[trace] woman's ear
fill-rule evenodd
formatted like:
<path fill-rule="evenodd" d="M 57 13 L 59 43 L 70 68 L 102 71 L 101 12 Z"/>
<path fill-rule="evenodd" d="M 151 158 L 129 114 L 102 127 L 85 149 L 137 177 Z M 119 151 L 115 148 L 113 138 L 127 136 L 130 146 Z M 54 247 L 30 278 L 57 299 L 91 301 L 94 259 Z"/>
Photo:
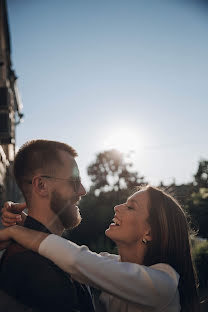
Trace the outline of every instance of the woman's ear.
<path fill-rule="evenodd" d="M 153 241 L 152 240 L 152 236 L 151 231 L 150 229 L 145 235 L 145 237 L 144 238 L 149 242 Z"/>
<path fill-rule="evenodd" d="M 48 196 L 48 187 L 47 183 L 44 178 L 40 176 L 37 176 L 33 178 L 32 183 L 33 187 L 35 191 L 39 196 L 44 197 Z"/>

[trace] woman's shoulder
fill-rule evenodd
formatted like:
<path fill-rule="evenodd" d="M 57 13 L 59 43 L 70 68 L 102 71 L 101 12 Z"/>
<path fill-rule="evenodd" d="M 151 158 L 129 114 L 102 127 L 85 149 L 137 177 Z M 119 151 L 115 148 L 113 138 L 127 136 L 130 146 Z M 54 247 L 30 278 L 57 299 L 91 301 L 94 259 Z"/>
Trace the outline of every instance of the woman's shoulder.
<path fill-rule="evenodd" d="M 166 274 L 171 278 L 173 279 L 176 284 L 178 284 L 180 276 L 176 270 L 170 265 L 165 263 L 156 263 L 158 264 L 151 265 L 150 268 L 153 269 L 158 270 L 165 273 Z"/>

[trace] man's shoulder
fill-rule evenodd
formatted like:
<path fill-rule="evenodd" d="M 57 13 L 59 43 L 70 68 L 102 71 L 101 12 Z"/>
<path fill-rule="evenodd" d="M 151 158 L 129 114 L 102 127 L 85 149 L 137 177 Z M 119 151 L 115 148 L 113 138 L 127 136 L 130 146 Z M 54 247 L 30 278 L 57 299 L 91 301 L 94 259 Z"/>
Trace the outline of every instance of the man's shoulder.
<path fill-rule="evenodd" d="M 25 269 L 29 268 L 31 269 L 30 263 L 28 263 L 28 260 L 35 261 L 42 261 L 48 263 L 50 262 L 48 260 L 43 257 L 39 255 L 39 254 L 27 249 L 20 245 L 16 243 L 12 243 L 5 251 L 1 259 L 1 266 L 4 267 L 5 267 L 12 262 L 14 262 L 15 267 L 16 266 L 20 265 L 21 267 L 23 263 L 27 261 L 28 265 Z"/>
<path fill-rule="evenodd" d="M 58 306 L 62 305 L 62 311 L 68 310 L 71 311 L 69 308 L 77 304 L 78 300 L 74 283 L 72 279 L 52 262 L 49 260 L 27 249 L 22 249 L 18 246 L 11 246 L 7 249 L 6 253 L 10 252 L 10 256 L 6 260 L 6 255 L 3 257 L 1 265 L 1 275 L 0 288 L 24 304 L 31 306 L 40 308 L 44 310 L 48 307 L 52 311 L 57 310 Z M 18 252 L 12 252 L 14 249 L 18 249 Z"/>
<path fill-rule="evenodd" d="M 1 259 L 1 263 L 3 263 L 7 261 L 10 257 L 16 254 L 20 254 L 25 251 L 27 251 L 27 249 L 17 243 L 13 242 L 15 243 L 13 243 L 7 247 L 7 248 L 3 254 Z"/>
<path fill-rule="evenodd" d="M 30 250 L 27 249 L 17 243 L 13 242 L 15 243 L 13 243 L 7 247 L 7 248 L 3 254 L 2 259 L 1 257 L 1 262 L 6 262 L 7 260 L 15 255 L 20 255 L 25 252 L 29 252 Z"/>
<path fill-rule="evenodd" d="M 64 272 L 50 260 L 32 251 L 25 248 L 18 244 L 14 243 L 9 246 L 5 252 L 2 258 L 1 263 L 2 272 L 7 271 L 11 276 L 15 271 L 15 276 L 26 276 L 29 274 L 31 278 L 32 276 L 36 279 L 37 275 L 40 279 L 41 271 L 46 275 L 54 275 L 55 274 L 61 276 L 62 278 L 66 278 L 66 273 Z"/>

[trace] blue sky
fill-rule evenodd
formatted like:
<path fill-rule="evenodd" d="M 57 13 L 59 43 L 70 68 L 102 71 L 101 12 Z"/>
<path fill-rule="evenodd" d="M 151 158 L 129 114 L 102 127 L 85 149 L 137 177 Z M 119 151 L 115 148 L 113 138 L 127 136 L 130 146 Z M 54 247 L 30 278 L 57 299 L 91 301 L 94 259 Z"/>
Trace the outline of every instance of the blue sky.
<path fill-rule="evenodd" d="M 11 35 L 13 67 L 19 77 L 18 84 L 23 102 L 25 118 L 23 123 L 17 128 L 17 146 L 21 146 L 25 141 L 36 138 L 44 138 L 64 141 L 75 147 L 80 155 L 78 160 L 85 185 L 89 186 L 86 168 L 98 152 L 115 147 L 123 151 L 135 150 L 132 159 L 134 166 L 150 183 L 157 185 L 161 180 L 167 184 L 172 182 L 174 177 L 177 184 L 191 181 L 196 170 L 198 161 L 202 158 L 208 159 L 208 145 L 207 141 L 208 125 L 207 119 L 208 113 L 207 101 L 208 97 L 208 65 L 207 61 L 208 49 L 208 9 L 198 1 L 158 0 L 96 0 L 7 0 Z"/>

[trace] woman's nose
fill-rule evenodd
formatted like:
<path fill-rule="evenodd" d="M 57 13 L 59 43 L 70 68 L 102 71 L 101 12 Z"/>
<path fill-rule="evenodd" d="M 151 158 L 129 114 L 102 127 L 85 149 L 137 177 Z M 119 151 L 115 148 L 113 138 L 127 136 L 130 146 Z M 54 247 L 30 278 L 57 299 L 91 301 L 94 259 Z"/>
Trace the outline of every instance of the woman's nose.
<path fill-rule="evenodd" d="M 114 212 L 116 213 L 117 212 L 121 209 L 122 205 L 116 205 L 114 208 Z"/>

